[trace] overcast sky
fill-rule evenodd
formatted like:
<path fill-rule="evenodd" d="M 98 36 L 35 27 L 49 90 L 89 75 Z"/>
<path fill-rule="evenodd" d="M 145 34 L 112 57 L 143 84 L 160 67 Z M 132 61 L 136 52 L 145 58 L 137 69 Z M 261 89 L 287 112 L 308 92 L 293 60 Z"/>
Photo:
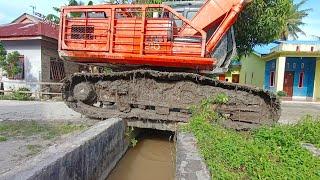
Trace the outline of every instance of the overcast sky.
<path fill-rule="evenodd" d="M 51 7 L 59 7 L 67 3 L 67 0 L 0 0 L 0 24 L 4 24 L 8 23 L 12 21 L 25 12 L 32 14 L 32 10 L 31 6 L 36 6 L 36 11 L 45 15 L 51 13 L 55 13 Z M 301 28 L 307 33 L 307 36 L 300 35 L 299 40 L 309 40 L 314 39 L 312 35 L 316 35 L 320 37 L 320 0 L 309 0 L 303 8 L 313 8 L 308 17 L 303 20 L 307 24 Z M 94 0 L 95 3 L 99 3 L 104 0 Z M 83 0 L 83 2 L 88 2 L 87 0 Z M 297 2 L 298 0 L 294 0 Z"/>

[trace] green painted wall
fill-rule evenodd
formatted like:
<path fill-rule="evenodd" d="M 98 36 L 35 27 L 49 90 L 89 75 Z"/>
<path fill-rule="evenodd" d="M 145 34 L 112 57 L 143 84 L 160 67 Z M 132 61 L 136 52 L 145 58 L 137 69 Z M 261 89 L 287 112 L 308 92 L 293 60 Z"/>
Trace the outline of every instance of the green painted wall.
<path fill-rule="evenodd" d="M 314 99 L 316 99 L 320 100 L 320 58 L 318 58 L 316 64 L 315 80 L 314 89 Z"/>
<path fill-rule="evenodd" d="M 263 88 L 264 81 L 265 65 L 265 61 L 259 56 L 253 53 L 249 54 L 251 55 L 245 56 L 241 59 L 240 82 L 242 84 L 248 84 L 262 88 Z"/>

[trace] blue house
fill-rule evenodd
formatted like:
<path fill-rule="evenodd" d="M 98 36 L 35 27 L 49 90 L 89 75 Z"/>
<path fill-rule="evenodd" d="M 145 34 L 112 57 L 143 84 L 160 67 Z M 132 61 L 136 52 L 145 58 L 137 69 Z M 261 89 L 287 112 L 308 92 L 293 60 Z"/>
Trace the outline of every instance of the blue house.
<path fill-rule="evenodd" d="M 254 67 L 251 70 L 258 74 L 264 73 L 264 78 L 262 88 L 275 92 L 282 91 L 286 92 L 288 98 L 306 100 L 315 100 L 320 99 L 320 41 L 277 41 L 277 42 L 255 48 L 255 53 L 258 58 L 255 58 L 255 61 L 260 61 L 260 67 Z M 243 67 L 246 64 L 257 64 L 251 61 L 252 62 L 243 63 Z M 250 69 L 247 66 L 246 69 Z M 246 61 L 246 59 L 241 61 Z"/>

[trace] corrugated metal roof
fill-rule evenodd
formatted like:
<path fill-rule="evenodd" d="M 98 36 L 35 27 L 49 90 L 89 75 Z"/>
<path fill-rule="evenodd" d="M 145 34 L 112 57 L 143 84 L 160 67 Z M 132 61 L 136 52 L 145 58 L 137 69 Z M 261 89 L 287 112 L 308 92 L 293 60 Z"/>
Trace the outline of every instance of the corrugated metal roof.
<path fill-rule="evenodd" d="M 279 43 L 290 44 L 299 44 L 303 45 L 301 44 L 310 45 L 320 45 L 320 41 L 313 41 L 299 40 L 289 40 L 285 41 L 278 41 Z"/>
<path fill-rule="evenodd" d="M 273 43 L 268 43 L 270 44 L 256 46 L 254 47 L 254 51 L 260 55 L 269 54 L 271 51 L 271 49 L 279 45 L 280 44 L 275 42 Z"/>
<path fill-rule="evenodd" d="M 32 22 L 39 22 L 43 20 L 35 16 L 31 15 L 27 13 L 23 13 L 23 14 L 11 22 L 10 24 L 15 23 L 20 23 L 21 21 L 22 20 L 26 18 L 30 20 Z"/>
<path fill-rule="evenodd" d="M 14 23 L 0 26 L 0 38 L 11 38 L 22 37 L 26 37 L 43 36 L 55 39 L 58 39 L 59 29 L 58 31 L 58 26 L 41 22 L 36 22 L 38 23 Z"/>

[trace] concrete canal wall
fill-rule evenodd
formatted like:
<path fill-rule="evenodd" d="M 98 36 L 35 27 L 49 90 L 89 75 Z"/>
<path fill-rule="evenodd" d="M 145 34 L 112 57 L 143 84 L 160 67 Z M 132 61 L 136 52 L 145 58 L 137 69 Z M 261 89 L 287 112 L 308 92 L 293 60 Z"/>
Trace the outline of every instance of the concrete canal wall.
<path fill-rule="evenodd" d="M 128 147 L 128 144 L 125 138 L 125 133 L 126 127 L 124 122 L 121 119 L 113 118 L 98 123 L 86 131 L 69 139 L 65 143 L 56 146 L 52 146 L 34 158 L 31 159 L 23 165 L 16 168 L 0 176 L 0 179 L 33 180 L 68 180 L 81 179 L 86 180 L 101 179 L 105 179 L 111 170 L 114 168 L 116 164 L 126 151 Z"/>
<path fill-rule="evenodd" d="M 181 132 L 178 131 L 176 135 L 177 136 L 176 149 L 176 180 L 210 180 L 211 178 L 209 170 L 208 170 L 203 158 L 201 156 L 196 144 L 196 140 L 195 138 L 191 133 Z"/>

